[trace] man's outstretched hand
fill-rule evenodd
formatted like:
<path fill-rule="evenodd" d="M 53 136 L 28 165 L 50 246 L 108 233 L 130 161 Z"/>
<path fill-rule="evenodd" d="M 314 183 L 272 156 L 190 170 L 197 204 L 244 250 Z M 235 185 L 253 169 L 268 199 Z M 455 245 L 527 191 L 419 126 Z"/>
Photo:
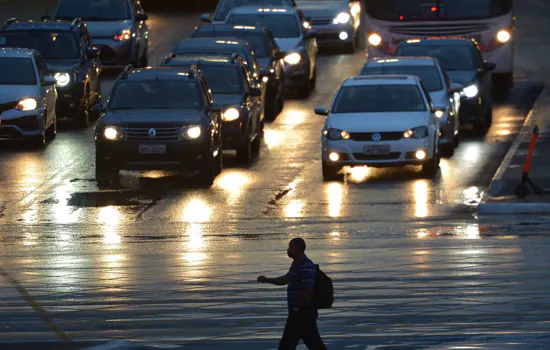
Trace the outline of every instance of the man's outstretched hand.
<path fill-rule="evenodd" d="M 267 282 L 267 278 L 264 276 L 262 275 L 258 277 L 257 280 L 260 283 L 265 283 Z"/>

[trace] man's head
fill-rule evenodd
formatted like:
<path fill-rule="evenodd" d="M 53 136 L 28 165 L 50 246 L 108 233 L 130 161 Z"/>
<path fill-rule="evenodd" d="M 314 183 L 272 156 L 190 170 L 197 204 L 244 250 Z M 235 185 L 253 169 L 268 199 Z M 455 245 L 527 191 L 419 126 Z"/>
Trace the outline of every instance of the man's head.
<path fill-rule="evenodd" d="M 293 259 L 299 258 L 305 254 L 306 244 L 303 238 L 294 238 L 289 242 L 289 246 L 287 252 L 288 256 Z"/>

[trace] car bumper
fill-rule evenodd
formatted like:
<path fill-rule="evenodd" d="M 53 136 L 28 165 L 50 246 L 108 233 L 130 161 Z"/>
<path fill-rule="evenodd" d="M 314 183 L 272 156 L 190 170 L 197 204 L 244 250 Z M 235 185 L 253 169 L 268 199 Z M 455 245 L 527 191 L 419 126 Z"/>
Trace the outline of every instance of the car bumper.
<path fill-rule="evenodd" d="M 58 118 L 71 117 L 75 117 L 78 115 L 84 89 L 83 84 L 79 83 L 73 83 L 66 87 L 61 88 L 57 87 L 58 96 L 58 100 L 56 106 L 56 113 Z"/>
<path fill-rule="evenodd" d="M 0 118 L 1 119 L 0 126 L 0 140 L 11 140 L 35 137 L 36 136 L 40 136 L 43 128 L 44 118 L 44 109 L 38 109 L 33 111 L 24 111 L 10 110 L 3 112 Z"/>
<path fill-rule="evenodd" d="M 133 40 L 129 40 L 122 42 L 118 42 L 111 39 L 104 38 L 92 39 L 92 45 L 100 49 L 100 60 L 102 65 L 117 66 L 124 66 L 133 63 L 134 53 L 134 49 Z"/>
<path fill-rule="evenodd" d="M 285 89 L 298 89 L 302 88 L 307 87 L 309 76 L 309 68 L 307 63 L 308 61 L 304 56 L 301 62 L 296 65 L 285 64 Z"/>
<path fill-rule="evenodd" d="M 323 161 L 330 164 L 342 166 L 365 165 L 375 167 L 386 167 L 412 165 L 421 165 L 433 158 L 434 154 L 433 150 L 434 148 L 428 137 L 424 139 L 404 139 L 396 141 L 386 142 L 367 142 L 345 141 L 338 141 L 324 140 L 322 143 L 322 155 Z M 390 145 L 391 149 L 390 153 L 385 155 L 367 155 L 364 151 L 366 146 L 378 146 L 381 145 Z M 416 158 L 415 153 L 420 150 L 426 151 L 427 157 L 421 160 Z M 338 153 L 341 158 L 335 162 L 329 159 L 329 154 L 333 152 Z"/>
<path fill-rule="evenodd" d="M 198 170 L 203 164 L 210 150 L 206 142 L 202 142 L 180 141 L 176 142 L 142 141 L 115 141 L 111 142 L 103 141 L 96 144 L 96 161 L 101 161 L 109 167 L 114 169 L 123 170 L 166 170 L 189 171 Z M 139 154 L 139 145 L 158 145 L 163 143 L 166 147 L 166 154 Z"/>
<path fill-rule="evenodd" d="M 461 99 L 461 103 L 459 113 L 459 119 L 462 124 L 468 124 L 477 122 L 483 119 L 485 111 L 485 106 L 481 97 L 477 97 L 475 98 Z"/>
<path fill-rule="evenodd" d="M 348 44 L 352 43 L 355 39 L 356 33 L 355 29 L 350 25 L 340 25 L 331 24 L 325 25 L 312 26 L 312 28 L 318 31 L 316 38 L 318 45 L 324 47 L 336 46 Z"/>
<path fill-rule="evenodd" d="M 232 122 L 223 122 L 222 127 L 223 143 L 224 149 L 233 150 L 237 149 L 244 145 L 248 141 L 246 131 L 243 127 L 243 120 L 237 120 Z"/>

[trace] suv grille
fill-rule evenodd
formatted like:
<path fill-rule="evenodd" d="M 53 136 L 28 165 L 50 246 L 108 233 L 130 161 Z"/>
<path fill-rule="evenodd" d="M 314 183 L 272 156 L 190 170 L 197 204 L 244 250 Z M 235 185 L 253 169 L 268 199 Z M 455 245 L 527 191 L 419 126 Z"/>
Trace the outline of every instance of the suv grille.
<path fill-rule="evenodd" d="M 182 127 L 160 127 L 158 128 L 152 127 L 148 128 L 124 128 L 126 140 L 162 140 L 164 141 L 179 140 L 179 134 Z M 150 136 L 150 130 L 155 130 L 156 136 Z"/>
<path fill-rule="evenodd" d="M 379 133 L 382 137 L 380 141 L 391 141 L 400 140 L 403 136 L 403 132 L 383 132 Z M 350 133 L 350 139 L 354 141 L 373 141 L 372 136 L 375 133 Z"/>
<path fill-rule="evenodd" d="M 312 18 L 310 22 L 311 25 L 327 25 L 332 23 L 333 18 L 329 17 L 319 17 L 315 18 Z"/>

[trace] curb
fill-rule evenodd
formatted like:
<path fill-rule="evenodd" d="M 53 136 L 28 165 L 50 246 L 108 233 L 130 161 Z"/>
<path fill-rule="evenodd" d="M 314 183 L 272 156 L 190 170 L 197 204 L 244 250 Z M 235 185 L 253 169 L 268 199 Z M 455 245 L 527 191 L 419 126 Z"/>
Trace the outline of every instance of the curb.
<path fill-rule="evenodd" d="M 509 203 L 501 202 L 499 203 L 481 203 L 478 207 L 478 214 L 485 215 L 512 214 L 550 214 L 550 203 L 526 202 L 528 203 Z"/>

